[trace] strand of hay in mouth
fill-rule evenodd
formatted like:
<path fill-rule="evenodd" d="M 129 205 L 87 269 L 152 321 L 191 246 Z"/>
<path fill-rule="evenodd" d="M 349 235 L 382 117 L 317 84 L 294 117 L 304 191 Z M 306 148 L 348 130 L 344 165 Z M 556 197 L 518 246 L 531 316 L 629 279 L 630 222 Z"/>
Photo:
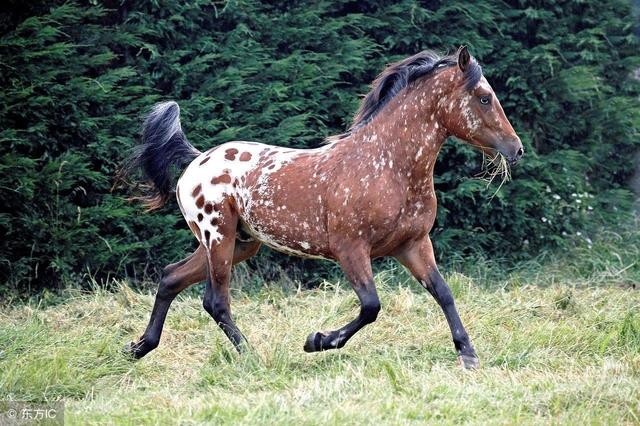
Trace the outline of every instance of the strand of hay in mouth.
<path fill-rule="evenodd" d="M 501 179 L 497 189 L 490 198 L 489 201 L 491 201 L 499 191 L 503 185 L 511 179 L 510 168 L 506 158 L 500 153 L 496 153 L 496 155 L 492 157 L 483 152 L 483 162 L 482 167 L 483 171 L 475 177 L 479 179 L 487 182 L 487 189 L 498 176 Z"/>

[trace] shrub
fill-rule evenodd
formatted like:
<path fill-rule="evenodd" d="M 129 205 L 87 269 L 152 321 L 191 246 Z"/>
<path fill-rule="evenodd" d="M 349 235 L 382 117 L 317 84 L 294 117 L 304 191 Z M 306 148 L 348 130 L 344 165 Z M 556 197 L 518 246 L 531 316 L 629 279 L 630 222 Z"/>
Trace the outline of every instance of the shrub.
<path fill-rule="evenodd" d="M 513 170 L 514 179 L 489 200 L 494 190 L 471 178 L 481 170 L 481 154 L 460 143 L 447 143 L 436 168 L 440 207 L 433 238 L 439 254 L 474 252 L 520 258 L 560 245 L 567 234 L 587 236 L 593 223 L 615 223 L 632 201 L 626 184 L 633 171 L 640 120 L 637 82 L 628 76 L 640 63 L 630 4 L 622 1 L 528 3 L 519 1 L 443 2 L 291 2 L 281 5 L 258 1 L 126 2 L 68 2 L 55 4 L 14 2 L 0 18 L 0 78 L 3 103 L 0 112 L 0 228 L 5 236 L 0 243 L 0 272 L 7 284 L 24 288 L 52 287 L 88 271 L 99 277 L 148 274 L 186 254 L 193 241 L 174 204 L 151 216 L 126 201 L 127 189 L 110 192 L 114 172 L 136 140 L 142 114 L 155 102 L 174 98 L 183 109 L 183 126 L 192 143 L 201 149 L 236 138 L 297 147 L 315 147 L 327 136 L 343 131 L 369 83 L 386 63 L 428 48 L 446 51 L 466 43 L 480 62 L 527 149 L 523 163 Z"/>

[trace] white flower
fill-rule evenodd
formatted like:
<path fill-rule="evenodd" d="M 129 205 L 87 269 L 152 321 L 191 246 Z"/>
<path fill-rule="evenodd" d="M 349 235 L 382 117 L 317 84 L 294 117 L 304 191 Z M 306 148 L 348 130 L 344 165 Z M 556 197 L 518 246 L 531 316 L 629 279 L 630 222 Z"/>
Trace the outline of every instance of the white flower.
<path fill-rule="evenodd" d="M 541 221 L 544 223 L 546 223 L 548 219 L 545 217 L 541 217 Z"/>
<path fill-rule="evenodd" d="M 558 194 L 554 194 L 553 197 L 555 200 L 560 200 L 561 198 Z"/>

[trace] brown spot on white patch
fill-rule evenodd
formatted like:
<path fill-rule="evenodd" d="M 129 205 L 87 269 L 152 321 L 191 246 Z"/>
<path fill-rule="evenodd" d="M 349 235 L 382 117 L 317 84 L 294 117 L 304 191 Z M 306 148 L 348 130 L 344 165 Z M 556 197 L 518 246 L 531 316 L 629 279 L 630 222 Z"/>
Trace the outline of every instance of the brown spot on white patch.
<path fill-rule="evenodd" d="M 244 152 L 240 155 L 239 160 L 242 161 L 248 161 L 252 158 L 252 154 L 249 152 Z"/>
<path fill-rule="evenodd" d="M 231 177 L 230 175 L 225 173 L 219 176 L 212 178 L 211 183 L 215 185 L 223 183 L 223 184 L 227 184 L 231 183 Z"/>
<path fill-rule="evenodd" d="M 202 208 L 205 202 L 205 199 L 203 195 L 201 195 L 197 198 L 196 202 L 196 206 L 199 208 Z"/>
<path fill-rule="evenodd" d="M 210 203 L 206 203 L 204 210 L 206 214 L 211 214 L 213 210 L 213 205 Z"/>
<path fill-rule="evenodd" d="M 204 158 L 199 164 L 200 165 L 202 165 L 209 161 L 210 157 L 208 156 Z"/>
<path fill-rule="evenodd" d="M 202 213 L 198 213 L 197 217 L 198 221 L 202 221 L 204 217 Z"/>
<path fill-rule="evenodd" d="M 234 148 L 230 148 L 225 151 L 225 159 L 232 161 L 235 160 L 235 157 L 238 152 L 239 152 L 238 149 Z"/>
<path fill-rule="evenodd" d="M 195 198 L 201 193 L 202 186 L 203 185 L 199 184 L 193 189 L 192 193 L 192 197 Z"/>
<path fill-rule="evenodd" d="M 212 226 L 217 226 L 219 223 L 219 219 L 217 218 L 212 218 L 210 222 Z"/>

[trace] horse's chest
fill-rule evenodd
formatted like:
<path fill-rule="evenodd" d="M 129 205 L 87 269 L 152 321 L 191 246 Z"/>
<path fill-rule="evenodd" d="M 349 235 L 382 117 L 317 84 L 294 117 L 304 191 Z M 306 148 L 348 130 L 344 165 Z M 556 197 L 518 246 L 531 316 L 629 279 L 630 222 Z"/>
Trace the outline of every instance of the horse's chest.
<path fill-rule="evenodd" d="M 414 239 L 420 237 L 431 230 L 435 220 L 436 207 L 435 203 L 428 200 L 424 200 L 419 202 L 406 204 L 401 208 L 391 227 L 387 227 L 386 230 L 389 233 L 384 237 L 392 246 L 394 241 L 402 242 L 408 239 Z"/>

